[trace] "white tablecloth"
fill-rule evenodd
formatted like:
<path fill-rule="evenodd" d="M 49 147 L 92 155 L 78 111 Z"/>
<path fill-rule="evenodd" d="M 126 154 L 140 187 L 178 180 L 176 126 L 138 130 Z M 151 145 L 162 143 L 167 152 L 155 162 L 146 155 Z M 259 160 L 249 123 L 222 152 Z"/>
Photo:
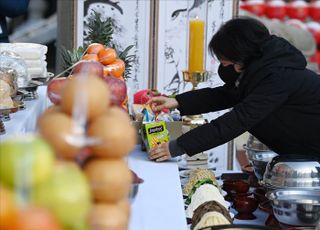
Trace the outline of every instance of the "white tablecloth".
<path fill-rule="evenodd" d="M 140 185 L 138 193 L 132 205 L 130 224 L 129 229 L 132 230 L 186 230 L 187 226 L 182 193 L 179 175 L 178 167 L 176 162 L 169 162 L 157 163 L 147 160 L 147 153 L 139 151 L 139 146 L 137 149 L 131 153 L 128 159 L 129 167 L 137 173 L 139 177 L 144 178 L 144 183 Z"/>
<path fill-rule="evenodd" d="M 46 96 L 46 92 L 47 86 L 42 86 L 37 88 L 38 98 L 30 101 L 25 101 L 25 109 L 10 114 L 10 120 L 4 122 L 4 124 L 6 131 L 5 135 L 0 135 L 0 139 L 2 140 L 9 137 L 13 135 L 19 135 L 19 134 L 35 132 L 36 130 L 36 123 L 39 116 L 45 109 L 48 106 L 49 102 Z"/>

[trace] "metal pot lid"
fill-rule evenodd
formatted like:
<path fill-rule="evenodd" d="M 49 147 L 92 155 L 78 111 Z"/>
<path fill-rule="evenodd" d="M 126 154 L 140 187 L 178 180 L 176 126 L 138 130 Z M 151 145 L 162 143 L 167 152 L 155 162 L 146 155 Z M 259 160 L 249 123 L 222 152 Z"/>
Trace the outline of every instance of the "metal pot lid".
<path fill-rule="evenodd" d="M 244 149 L 248 149 L 258 151 L 270 151 L 270 149 L 264 144 L 255 137 L 252 135 L 250 135 L 247 141 L 247 144 L 243 145 Z"/>

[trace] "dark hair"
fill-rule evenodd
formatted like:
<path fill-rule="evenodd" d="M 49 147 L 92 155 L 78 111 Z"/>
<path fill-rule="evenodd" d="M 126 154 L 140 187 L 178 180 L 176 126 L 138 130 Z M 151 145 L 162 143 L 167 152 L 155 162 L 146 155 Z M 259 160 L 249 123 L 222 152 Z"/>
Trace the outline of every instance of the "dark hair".
<path fill-rule="evenodd" d="M 209 48 L 211 55 L 223 60 L 228 60 L 242 65 L 244 70 L 250 62 L 257 57 L 261 56 L 261 51 L 260 49 L 263 43 L 270 37 L 270 33 L 264 24 L 259 21 L 252 18 L 246 17 L 241 17 L 239 18 L 231 19 L 221 26 L 219 30 L 214 34 L 209 44 Z"/>

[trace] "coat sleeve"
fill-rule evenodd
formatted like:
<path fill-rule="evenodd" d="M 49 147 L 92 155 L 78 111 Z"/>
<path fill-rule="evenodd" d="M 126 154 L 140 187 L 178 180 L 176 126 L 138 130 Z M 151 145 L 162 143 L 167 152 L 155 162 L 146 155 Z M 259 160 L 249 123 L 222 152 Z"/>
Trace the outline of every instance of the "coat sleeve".
<path fill-rule="evenodd" d="M 189 156 L 215 147 L 225 143 L 245 132 L 251 129 L 283 104 L 287 100 L 288 96 L 284 83 L 280 81 L 279 77 L 273 77 L 271 76 L 261 81 L 259 85 L 240 103 L 234 106 L 232 110 L 228 112 L 207 124 L 195 128 L 181 136 L 177 140 L 177 144 L 183 148 Z"/>
<path fill-rule="evenodd" d="M 179 104 L 179 110 L 182 115 L 194 115 L 204 113 L 212 112 L 222 110 L 233 107 L 237 102 L 235 94 L 235 87 L 225 84 L 224 86 L 213 88 L 206 88 L 188 92 L 177 95 L 176 98 Z"/>
<path fill-rule="evenodd" d="M 27 11 L 29 2 L 29 0 L 0 0 L 0 15 L 2 16 L 11 17 L 15 17 L 19 16 L 23 14 Z"/>

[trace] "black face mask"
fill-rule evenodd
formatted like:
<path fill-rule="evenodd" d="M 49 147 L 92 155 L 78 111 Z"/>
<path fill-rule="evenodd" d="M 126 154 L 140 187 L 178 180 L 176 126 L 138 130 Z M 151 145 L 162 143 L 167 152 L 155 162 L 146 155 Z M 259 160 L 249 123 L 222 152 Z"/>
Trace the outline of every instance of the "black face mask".
<path fill-rule="evenodd" d="M 225 67 L 221 64 L 220 63 L 218 70 L 218 74 L 222 81 L 226 83 L 227 84 L 234 84 L 238 78 L 240 74 L 241 73 L 236 72 L 233 65 L 229 65 Z"/>

